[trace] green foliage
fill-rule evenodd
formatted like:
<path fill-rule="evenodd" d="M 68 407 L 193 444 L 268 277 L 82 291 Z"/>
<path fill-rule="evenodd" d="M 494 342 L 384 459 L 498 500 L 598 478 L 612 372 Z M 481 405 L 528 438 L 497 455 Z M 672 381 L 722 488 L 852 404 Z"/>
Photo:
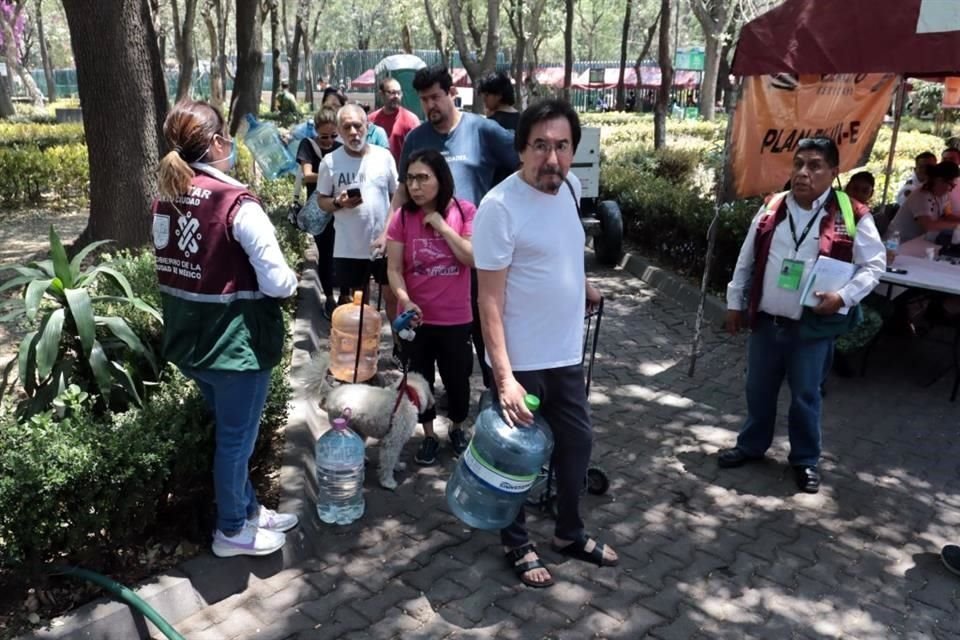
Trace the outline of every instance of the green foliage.
<path fill-rule="evenodd" d="M 6 266 L 4 270 L 14 272 L 0 287 L 0 291 L 23 290 L 23 297 L 4 302 L 5 322 L 26 318 L 29 331 L 21 343 L 17 360 L 18 378 L 27 399 L 19 405 L 19 413 L 28 416 L 37 414 L 70 385 L 76 385 L 83 391 L 100 394 L 108 407 L 115 401 L 141 403 L 144 383 L 143 364 L 149 365 L 152 380 L 157 378 L 157 366 L 151 349 L 147 348 L 121 315 L 101 315 L 97 305 L 101 303 L 122 303 L 151 314 L 160 322 L 159 312 L 136 296 L 126 278 L 109 265 L 99 264 L 83 268 L 84 259 L 107 241 L 90 243 L 69 260 L 59 237 L 50 226 L 50 259 L 23 265 Z M 118 296 L 95 296 L 94 287 L 101 276 L 110 277 L 121 290 Z"/>
<path fill-rule="evenodd" d="M 91 400 L 74 387 L 61 394 L 62 419 L 53 410 L 40 412 L 28 418 L 16 419 L 10 410 L 0 414 L 0 556 L 11 562 L 30 562 L 35 566 L 44 561 L 74 557 L 82 551 L 97 547 L 115 549 L 152 526 L 175 468 L 183 481 L 196 482 L 198 468 L 185 469 L 177 462 L 183 450 L 204 438 L 210 441 L 209 428 L 204 426 L 204 410 L 198 390 L 171 371 L 173 382 L 156 389 L 146 406 L 115 414 L 94 412 Z M 209 455 L 209 447 L 202 452 Z"/>
<path fill-rule="evenodd" d="M 62 196 L 82 196 L 86 194 L 89 183 L 89 171 L 86 146 L 81 143 L 49 147 L 43 150 L 29 145 L 0 148 L 0 200 L 7 204 L 38 202 L 44 194 L 53 191 Z"/>
<path fill-rule="evenodd" d="M 43 149 L 54 146 L 69 144 L 85 144 L 85 139 L 83 125 L 79 123 L 45 124 L 37 123 L 26 123 L 5 121 L 0 123 L 0 147 L 26 146 L 33 146 Z"/>

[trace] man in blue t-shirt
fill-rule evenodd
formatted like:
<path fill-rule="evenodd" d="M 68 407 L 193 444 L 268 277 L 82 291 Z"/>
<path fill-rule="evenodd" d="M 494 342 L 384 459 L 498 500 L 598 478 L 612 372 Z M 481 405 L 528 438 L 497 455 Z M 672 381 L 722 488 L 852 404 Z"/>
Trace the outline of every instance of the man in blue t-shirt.
<path fill-rule="evenodd" d="M 454 179 L 456 197 L 478 205 L 494 183 L 494 177 L 497 172 L 512 172 L 519 166 L 519 157 L 514 147 L 514 132 L 503 128 L 496 122 L 472 113 L 463 113 L 454 105 L 455 91 L 449 71 L 443 65 L 436 65 L 417 70 L 412 84 L 418 95 L 426 120 L 407 135 L 400 157 L 398 189 L 394 196 L 391 208 L 394 212 L 407 201 L 406 178 L 407 160 L 414 151 L 428 148 L 440 151 L 447 161 Z M 485 353 L 476 300 L 476 276 L 473 270 L 473 340 L 482 371 L 484 386 L 489 388 L 493 378 L 485 362 Z M 467 447 L 465 441 L 450 443 L 458 455 Z M 425 440 L 423 446 L 435 447 L 436 443 Z"/>

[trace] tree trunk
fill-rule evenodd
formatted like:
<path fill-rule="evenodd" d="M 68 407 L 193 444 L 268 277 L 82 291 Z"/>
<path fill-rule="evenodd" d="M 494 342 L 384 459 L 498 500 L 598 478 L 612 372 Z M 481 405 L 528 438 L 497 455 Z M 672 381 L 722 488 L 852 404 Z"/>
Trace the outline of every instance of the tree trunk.
<path fill-rule="evenodd" d="M 715 116 L 716 97 L 720 64 L 720 41 L 715 37 L 706 37 L 705 50 L 705 62 L 700 91 L 700 101 L 699 108 L 701 117 L 705 120 L 713 120 Z"/>
<path fill-rule="evenodd" d="M 51 62 L 49 56 L 47 39 L 46 39 L 42 14 L 42 0 L 37 0 L 36 5 L 36 19 L 37 31 L 39 42 L 41 59 L 47 91 L 47 98 L 51 103 L 57 99 L 56 85 Z"/>
<path fill-rule="evenodd" d="M 404 53 L 409 54 L 413 54 L 412 34 L 408 23 L 404 22 L 404 23 L 401 29 L 401 46 Z"/>
<path fill-rule="evenodd" d="M 162 135 L 162 126 L 167 110 L 166 87 L 155 34 L 147 0 L 119 0 L 98 5 L 97 11 L 92 11 L 88 0 L 63 0 L 76 67 L 90 167 L 90 216 L 87 227 L 77 242 L 77 246 L 99 239 L 113 239 L 122 247 L 138 247 L 149 240 L 151 221 L 148 212 L 156 190 L 156 171 L 160 154 L 166 150 Z"/>
<path fill-rule="evenodd" d="M 634 107 L 634 112 L 642 112 L 643 102 L 640 98 L 639 91 L 643 85 L 642 80 L 642 63 L 647 56 L 652 45 L 652 42 L 660 21 L 660 14 L 658 13 L 651 23 L 647 30 L 646 37 L 643 46 L 636 59 L 634 66 L 635 75 L 637 82 L 638 92 Z"/>
<path fill-rule="evenodd" d="M 314 102 L 314 88 L 315 84 L 311 52 L 312 51 L 310 39 L 305 35 L 303 42 L 303 53 L 304 57 L 303 72 L 303 80 L 305 87 L 305 101 L 312 106 Z"/>
<path fill-rule="evenodd" d="M 527 39 L 524 22 L 524 0 L 508 0 L 507 11 L 506 11 L 511 30 L 514 36 L 515 42 L 512 64 L 511 64 L 515 88 L 518 100 L 518 106 L 522 110 L 525 104 L 523 93 L 523 79 L 525 67 L 525 54 L 527 47 Z"/>
<path fill-rule="evenodd" d="M 230 133 L 234 136 L 247 113 L 258 115 L 263 78 L 263 61 L 261 35 L 262 24 L 258 0 L 236 0 L 236 29 L 237 63 L 234 87 L 231 98 L 230 119 Z"/>
<path fill-rule="evenodd" d="M 666 146 L 666 121 L 670 105 L 670 98 L 673 81 L 673 68 L 671 56 L 670 29 L 672 4 L 670 0 L 661 0 L 660 25 L 658 56 L 661 73 L 661 86 L 657 97 L 654 122 L 655 126 L 654 145 L 655 149 L 660 149 Z"/>
<path fill-rule="evenodd" d="M 564 80 L 562 92 L 562 96 L 564 100 L 569 101 L 571 96 L 571 91 L 573 64 L 573 46 L 572 42 L 573 34 L 574 0 L 566 0 L 566 8 L 564 38 Z"/>
<path fill-rule="evenodd" d="M 447 40 L 443 31 L 436 20 L 430 0 L 424 0 L 425 10 L 429 26 L 433 35 L 436 48 L 440 54 L 440 63 L 449 69 L 450 62 L 450 50 Z"/>
<path fill-rule="evenodd" d="M 273 111 L 277 104 L 277 97 L 282 89 L 280 85 L 282 71 L 280 57 L 280 26 L 278 8 L 278 3 L 275 1 L 270 3 L 269 13 L 270 23 L 272 78 L 270 104 L 269 110 Z M 295 95 L 297 91 L 297 76 L 289 75 L 288 80 L 291 90 Z"/>
<path fill-rule="evenodd" d="M 467 42 L 462 19 L 462 5 L 461 0 L 447 0 L 456 44 L 463 64 L 470 78 L 472 86 L 476 87 L 483 76 L 495 70 L 497 57 L 499 49 L 499 24 L 500 0 L 487 0 L 487 15 L 486 38 L 482 56 L 477 62 L 473 58 L 473 53 Z M 467 5 L 467 16 L 472 37 L 476 40 L 478 32 L 475 22 L 472 17 L 471 5 Z M 479 112 L 483 106 L 480 101 L 474 100 L 474 111 Z"/>
<path fill-rule="evenodd" d="M 217 0 L 206 0 L 201 12 L 210 44 L 210 102 L 217 107 L 222 109 L 225 100 L 224 81 L 218 62 L 220 57 L 219 44 L 219 37 L 217 27 L 216 8 Z"/>
<path fill-rule="evenodd" d="M 7 78 L 0 78 L 0 119 L 8 118 L 14 115 L 15 111 L 8 88 Z M 8 78 L 10 72 L 8 67 Z"/>
<path fill-rule="evenodd" d="M 627 50 L 633 6 L 633 0 L 626 0 L 626 5 L 622 33 L 619 71 L 616 98 L 616 110 L 621 111 L 625 111 L 625 77 Z"/>
<path fill-rule="evenodd" d="M 223 86 L 223 98 L 226 102 L 226 95 L 228 71 L 227 62 L 227 28 L 230 4 L 223 5 L 222 0 L 215 0 L 218 34 L 219 41 L 218 48 L 218 70 Z"/>
<path fill-rule="evenodd" d="M 24 7 L 22 4 L 16 4 L 12 10 L 10 16 L 0 13 L 0 34 L 2 34 L 4 53 L 8 70 L 8 89 L 13 92 L 13 73 L 18 74 L 34 106 L 43 106 L 44 98 L 32 76 L 20 62 L 17 42 L 14 32 L 14 27 Z"/>
<path fill-rule="evenodd" d="M 177 84 L 176 101 L 190 97 L 194 71 L 196 64 L 196 57 L 194 47 L 194 30 L 197 0 L 184 0 L 184 10 L 182 23 L 179 14 L 179 0 L 172 0 L 171 7 L 173 15 L 175 48 L 179 67 L 179 75 Z"/>
<path fill-rule="evenodd" d="M 303 45 L 302 41 L 307 38 L 309 4 L 309 0 L 298 0 L 295 18 L 294 31 L 293 39 L 287 51 L 288 61 L 288 77 L 295 93 L 296 91 L 296 84 L 301 77 L 300 68 L 300 60 L 301 50 Z"/>

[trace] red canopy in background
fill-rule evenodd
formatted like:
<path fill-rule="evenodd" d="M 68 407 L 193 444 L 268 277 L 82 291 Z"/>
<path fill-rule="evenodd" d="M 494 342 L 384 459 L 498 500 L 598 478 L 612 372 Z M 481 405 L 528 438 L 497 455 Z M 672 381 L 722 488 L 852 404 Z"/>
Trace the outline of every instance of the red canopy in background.
<path fill-rule="evenodd" d="M 892 73 L 916 77 L 938 77 L 960 73 L 960 3 L 940 0 L 788 0 L 784 4 L 767 12 L 745 25 L 741 32 L 734 59 L 732 73 L 739 76 L 768 75 L 783 73 L 812 74 Z"/>
<path fill-rule="evenodd" d="M 371 89 L 375 87 L 376 83 L 376 77 L 374 69 L 368 69 L 359 76 L 351 81 L 351 89 Z"/>
<path fill-rule="evenodd" d="M 451 74 L 453 81 L 453 86 L 460 87 L 470 87 L 471 83 L 469 75 L 465 69 L 461 68 L 455 68 L 451 70 Z"/>
<path fill-rule="evenodd" d="M 563 88 L 565 67 L 560 66 L 555 66 L 553 67 L 539 68 L 534 73 L 534 77 L 539 84 L 556 88 Z"/>
<path fill-rule="evenodd" d="M 624 83 L 625 88 L 629 89 L 644 88 L 660 88 L 662 77 L 660 68 L 655 66 L 643 66 L 641 70 L 641 80 L 638 84 L 635 70 L 631 67 L 625 68 Z M 618 86 L 619 68 L 605 68 L 603 82 L 590 83 L 590 71 L 586 70 L 572 79 L 572 87 L 579 89 L 590 89 L 601 90 L 614 89 Z M 673 86 L 678 87 L 695 87 L 699 81 L 697 72 L 689 71 L 677 71 L 674 75 Z"/>

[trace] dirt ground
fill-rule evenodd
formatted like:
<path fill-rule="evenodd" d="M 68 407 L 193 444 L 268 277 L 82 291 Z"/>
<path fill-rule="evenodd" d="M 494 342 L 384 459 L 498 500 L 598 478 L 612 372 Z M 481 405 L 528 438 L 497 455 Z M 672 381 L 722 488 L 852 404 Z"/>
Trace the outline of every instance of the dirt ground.
<path fill-rule="evenodd" d="M 49 249 L 49 229 L 52 224 L 64 243 L 68 244 L 77 238 L 86 226 L 88 215 L 86 207 L 72 204 L 64 207 L 50 206 L 13 210 L 0 211 L 0 265 L 21 264 L 37 257 Z M 18 336 L 11 334 L 10 327 L 0 323 L 0 362 L 6 362 L 7 358 L 16 352 Z M 0 274 L 0 278 L 6 278 L 7 274 Z"/>

